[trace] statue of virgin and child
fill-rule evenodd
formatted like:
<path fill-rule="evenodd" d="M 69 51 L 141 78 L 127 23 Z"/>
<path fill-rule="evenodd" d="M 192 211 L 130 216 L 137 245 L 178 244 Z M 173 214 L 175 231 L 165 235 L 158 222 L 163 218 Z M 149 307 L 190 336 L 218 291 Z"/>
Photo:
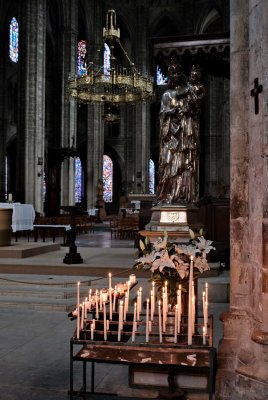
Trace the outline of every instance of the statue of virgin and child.
<path fill-rule="evenodd" d="M 201 102 L 205 94 L 204 87 L 201 82 L 201 72 L 198 67 L 192 66 L 189 78 L 186 77 L 180 64 L 174 61 L 168 66 L 168 88 L 162 95 L 160 111 L 160 147 L 157 195 L 157 204 L 193 204 L 198 201 L 199 191 L 199 158 L 200 148 L 199 139 Z"/>

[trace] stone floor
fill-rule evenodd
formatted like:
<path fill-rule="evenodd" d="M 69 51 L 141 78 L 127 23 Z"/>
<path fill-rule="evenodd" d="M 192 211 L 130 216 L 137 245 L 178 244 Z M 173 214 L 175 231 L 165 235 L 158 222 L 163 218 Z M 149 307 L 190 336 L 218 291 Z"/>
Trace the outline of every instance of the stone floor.
<path fill-rule="evenodd" d="M 3 307 L 1 311 L 0 328 L 0 399 L 11 400 L 27 399 L 36 400 L 65 400 L 69 399 L 68 391 L 69 387 L 69 350 L 70 338 L 75 328 L 76 322 L 69 319 L 66 312 L 8 308 Z M 116 268 L 132 267 L 135 256 L 135 251 L 132 240 L 115 240 L 110 238 L 109 232 L 95 232 L 95 234 L 79 236 L 76 242 L 78 249 L 86 260 L 85 271 L 89 265 L 96 270 L 101 270 L 107 266 L 111 268 L 112 273 L 116 273 Z M 128 368 L 124 366 L 118 366 L 107 364 L 96 364 L 96 391 L 117 393 L 123 397 L 130 396 L 137 398 L 157 398 L 158 390 L 145 390 L 129 388 L 128 383 Z M 66 253 L 66 248 L 62 247 L 59 251 L 43 255 L 31 257 L 20 261 L 22 270 L 27 265 L 55 265 L 62 263 L 62 254 Z M 221 323 L 219 319 L 220 313 L 228 308 L 228 303 L 222 302 L 211 302 L 209 311 L 214 314 L 214 344 L 216 348 L 221 337 Z M 0 277 L 11 279 L 17 276 L 12 269 L 12 262 L 0 258 L 0 272 L 1 264 L 10 265 L 11 273 L 0 273 Z M 61 277 L 43 274 L 43 278 L 54 279 L 64 279 L 76 282 L 75 270 L 78 266 L 72 265 L 72 276 Z M 80 388 L 81 380 L 81 364 L 76 362 L 74 374 L 76 383 Z M 210 279 L 217 283 L 228 280 L 228 270 Z M 201 400 L 209 399 L 207 395 L 188 394 L 187 399 L 192 400 L 197 399 Z M 37 276 L 21 273 L 20 280 L 32 280 L 33 284 Z M 139 282 L 147 283 L 147 278 L 140 277 Z M 100 395 L 99 399 L 106 399 L 106 395 Z M 81 274 L 79 269 L 79 279 L 83 278 Z M 83 276 L 88 279 L 88 273 Z"/>

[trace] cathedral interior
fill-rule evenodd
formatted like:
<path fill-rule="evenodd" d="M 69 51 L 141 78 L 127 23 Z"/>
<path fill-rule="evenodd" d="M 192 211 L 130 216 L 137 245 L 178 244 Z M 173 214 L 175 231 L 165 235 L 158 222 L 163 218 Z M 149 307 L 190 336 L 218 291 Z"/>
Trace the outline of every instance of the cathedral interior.
<path fill-rule="evenodd" d="M 268 36 L 267 26 L 268 5 L 265 0 L 50 0 L 0 1 L 1 36 L 0 101 L 0 202 L 14 202 L 32 204 L 37 217 L 56 217 L 63 213 L 64 207 L 75 206 L 82 212 L 97 211 L 98 223 L 130 211 L 138 199 L 140 212 L 139 229 L 144 229 L 151 216 L 151 209 L 157 198 L 160 161 L 160 117 L 161 97 L 167 88 L 169 67 L 175 59 L 188 79 L 193 66 L 198 67 L 205 94 L 200 104 L 198 135 L 199 150 L 194 219 L 206 230 L 206 236 L 214 242 L 217 250 L 213 261 L 221 261 L 230 273 L 230 309 L 222 315 L 223 335 L 218 349 L 215 400 L 263 400 L 268 398 L 268 224 L 267 146 L 268 140 L 267 108 Z M 124 91 L 120 78 L 127 83 Z M 116 84 L 107 84 L 114 79 Z"/>

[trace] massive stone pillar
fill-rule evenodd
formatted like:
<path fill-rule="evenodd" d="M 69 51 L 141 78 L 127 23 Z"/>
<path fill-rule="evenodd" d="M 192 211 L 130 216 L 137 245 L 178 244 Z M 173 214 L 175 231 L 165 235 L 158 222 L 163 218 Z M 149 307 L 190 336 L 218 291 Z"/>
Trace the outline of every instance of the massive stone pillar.
<path fill-rule="evenodd" d="M 44 158 L 45 107 L 45 54 L 46 32 L 46 0 L 30 0 L 21 4 L 20 45 L 20 67 L 19 80 L 21 83 L 19 104 L 20 102 L 19 119 L 18 123 L 17 148 L 18 170 L 17 172 L 18 184 L 15 195 L 16 200 L 33 204 L 36 211 L 43 212 L 43 172 L 42 165 Z"/>
<path fill-rule="evenodd" d="M 87 208 L 94 208 L 96 205 L 97 195 L 97 190 L 98 180 L 102 178 L 103 165 L 104 143 L 104 126 L 102 118 L 103 112 L 104 114 L 103 104 L 88 105 L 88 128 L 87 145 L 88 149 L 87 154 Z"/>
<path fill-rule="evenodd" d="M 150 143 L 149 114 L 149 107 L 150 107 L 148 103 L 143 102 L 136 105 L 135 110 L 135 121 L 134 144 L 135 154 L 134 165 L 134 169 L 136 172 L 135 183 L 135 187 L 136 193 L 148 193 L 149 162 L 150 156 Z"/>
<path fill-rule="evenodd" d="M 77 11 L 77 0 L 65 0 L 66 11 L 65 16 L 63 34 L 63 51 L 60 75 L 62 79 L 61 102 L 63 106 L 61 110 L 61 147 L 65 148 L 76 144 L 76 132 L 77 128 L 76 117 L 76 105 L 74 99 L 70 99 L 67 93 L 68 78 L 70 74 L 74 76 L 76 67 L 77 27 L 78 22 Z M 61 204 L 66 205 L 75 205 L 75 171 L 74 158 L 68 158 L 63 161 L 61 172 Z"/>
<path fill-rule="evenodd" d="M 245 400 L 263 400 L 268 398 L 268 382 L 267 299 L 267 240 L 267 91 L 267 48 L 268 34 L 267 27 L 268 3 L 264 0 L 232 0 L 230 4 L 231 52 L 230 112 L 231 132 L 231 225 L 230 310 L 222 315 L 223 327 L 223 338 L 219 347 L 216 399 Z M 250 94 L 256 77 L 264 89 L 262 94 L 250 97 Z M 259 111 L 255 109 L 259 101 Z"/>

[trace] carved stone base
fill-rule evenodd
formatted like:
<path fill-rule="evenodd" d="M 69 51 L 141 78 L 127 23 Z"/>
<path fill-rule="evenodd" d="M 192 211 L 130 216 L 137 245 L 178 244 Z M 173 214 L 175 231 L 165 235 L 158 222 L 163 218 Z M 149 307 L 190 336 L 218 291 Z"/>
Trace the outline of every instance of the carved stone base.
<path fill-rule="evenodd" d="M 145 226 L 146 230 L 159 231 L 164 231 L 162 230 L 171 231 L 189 232 L 189 226 L 187 220 L 187 206 L 183 205 L 159 205 L 161 206 L 156 206 L 152 208 L 152 215 L 150 223 Z"/>

